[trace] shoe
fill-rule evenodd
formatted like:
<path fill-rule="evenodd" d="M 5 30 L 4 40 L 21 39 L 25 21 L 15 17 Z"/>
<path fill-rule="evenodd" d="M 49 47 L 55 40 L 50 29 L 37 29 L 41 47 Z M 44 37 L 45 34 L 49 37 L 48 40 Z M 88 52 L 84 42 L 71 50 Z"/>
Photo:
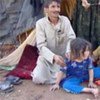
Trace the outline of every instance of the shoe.
<path fill-rule="evenodd" d="M 13 85 L 8 81 L 3 81 L 5 82 L 1 82 L 0 85 L 0 91 L 5 93 L 9 93 L 13 91 L 14 89 Z"/>
<path fill-rule="evenodd" d="M 22 81 L 19 77 L 11 75 L 10 75 L 8 76 L 7 76 L 5 80 L 10 82 L 10 83 L 14 85 L 18 85 L 22 83 Z"/>

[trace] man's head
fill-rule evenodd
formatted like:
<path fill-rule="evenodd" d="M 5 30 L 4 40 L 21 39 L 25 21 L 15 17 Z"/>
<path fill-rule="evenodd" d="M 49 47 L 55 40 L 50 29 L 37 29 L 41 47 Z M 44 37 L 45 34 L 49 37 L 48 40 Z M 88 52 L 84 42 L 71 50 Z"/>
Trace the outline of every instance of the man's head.
<path fill-rule="evenodd" d="M 44 4 L 44 8 L 48 8 L 51 3 L 54 2 L 55 2 L 59 4 L 61 3 L 61 0 L 46 0 Z"/>
<path fill-rule="evenodd" d="M 55 17 L 55 18 L 59 16 L 60 10 L 60 0 L 46 0 L 44 4 L 44 9 L 45 9 L 47 14 L 48 14 L 49 17 Z"/>

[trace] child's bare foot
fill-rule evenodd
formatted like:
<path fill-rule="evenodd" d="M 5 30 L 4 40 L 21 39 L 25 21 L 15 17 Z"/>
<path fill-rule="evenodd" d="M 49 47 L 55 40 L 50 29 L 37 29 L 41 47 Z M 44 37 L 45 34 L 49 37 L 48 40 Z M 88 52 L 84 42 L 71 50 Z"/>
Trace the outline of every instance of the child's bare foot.
<path fill-rule="evenodd" d="M 92 88 L 91 93 L 95 96 L 93 97 L 97 98 L 99 94 L 99 90 L 96 88 Z"/>

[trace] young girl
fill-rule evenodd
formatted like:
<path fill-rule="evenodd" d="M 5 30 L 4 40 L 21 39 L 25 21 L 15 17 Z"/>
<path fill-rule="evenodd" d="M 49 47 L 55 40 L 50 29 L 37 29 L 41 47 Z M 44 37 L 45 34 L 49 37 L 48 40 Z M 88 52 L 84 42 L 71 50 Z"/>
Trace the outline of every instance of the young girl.
<path fill-rule="evenodd" d="M 100 78 L 100 67 L 96 68 L 93 68 L 92 63 L 92 61 L 90 57 L 89 58 L 91 51 L 91 44 L 87 41 L 83 39 L 79 38 L 75 38 L 77 39 L 72 40 L 71 45 L 71 49 L 70 60 L 68 59 L 66 59 L 66 65 L 68 66 L 61 68 L 59 73 L 58 73 L 55 85 L 54 84 L 51 88 L 51 90 L 55 91 L 53 90 L 59 89 L 60 85 L 65 91 L 73 93 L 82 93 L 80 92 L 92 93 L 96 98 L 98 95 L 98 91 L 99 93 L 98 89 L 97 89 L 95 84 L 93 83 L 94 77 L 96 78 Z M 81 86 L 80 84 L 85 81 L 86 81 L 89 80 L 89 82 L 88 87 Z"/>

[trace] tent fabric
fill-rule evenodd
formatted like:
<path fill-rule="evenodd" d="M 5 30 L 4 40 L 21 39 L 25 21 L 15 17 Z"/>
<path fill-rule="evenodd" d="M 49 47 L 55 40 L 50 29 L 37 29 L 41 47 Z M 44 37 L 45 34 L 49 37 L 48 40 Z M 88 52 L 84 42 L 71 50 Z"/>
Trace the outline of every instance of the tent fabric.
<path fill-rule="evenodd" d="M 11 66 L 6 66 L 0 65 L 0 69 L 4 70 L 9 71 L 13 70 L 16 66 L 17 65 Z"/>
<path fill-rule="evenodd" d="M 45 0 L 0 0 L 0 44 L 14 44 L 18 45 L 18 41 L 16 40 L 16 36 L 24 32 L 29 29 L 34 28 L 37 20 L 41 18 L 43 16 L 42 7 L 43 4 Z M 34 6 L 36 4 L 35 8 Z M 33 3 L 35 2 L 35 4 Z"/>
<path fill-rule="evenodd" d="M 35 30 L 36 29 L 34 29 L 23 43 L 13 52 L 6 57 L 1 59 L 0 61 L 0 65 L 7 66 L 12 66 L 18 64 L 18 63 L 20 59 L 24 49 L 27 44 L 29 44 L 33 46 L 35 45 L 35 32 L 36 34 Z"/>
<path fill-rule="evenodd" d="M 77 36 L 80 37 L 82 37 L 88 40 L 93 44 L 94 48 L 98 46 L 99 44 L 100 46 L 100 27 L 99 29 L 100 23 L 100 11 L 99 6 L 93 6 L 90 10 L 86 11 L 83 8 L 81 4 L 81 0 L 77 0 L 76 12 L 75 12 L 72 22 L 73 27 Z M 18 64 L 19 61 L 23 51 L 27 43 L 28 44 L 29 44 L 34 46 L 35 44 L 35 29 L 28 37 L 16 50 L 6 57 L 0 60 L 0 65 L 11 66 Z M 25 0 L 24 3 L 22 11 L 25 9 L 23 8 L 27 6 L 24 5 L 27 4 L 27 1 L 29 5 L 30 1 L 29 3 L 30 0 Z M 94 3 L 98 3 L 99 0 L 89 0 L 89 2 L 93 4 Z M 4 9 L 1 5 L 0 7 L 2 7 L 2 11 L 0 8 L 0 13 L 1 11 L 3 15 L 4 14 L 3 12 L 5 11 L 5 7 Z M 17 27 L 20 27 L 21 23 L 20 24 L 21 18 L 18 25 L 17 23 Z M 22 19 L 24 15 L 20 15 L 20 16 Z M 26 22 L 22 20 L 23 26 L 24 24 L 24 22 Z M 45 0 L 41 0 L 42 1 L 41 5 Z M 1 0 L 2 2 L 5 0 Z M 2 4 L 1 1 L 0 4 Z M 30 25 L 28 24 L 27 24 L 28 26 Z M 28 18 L 27 16 L 26 19 Z M 67 0 L 69 1 L 71 0 Z M 65 5 L 64 7 L 66 7 Z M 31 9 L 31 6 L 30 7 Z"/>

